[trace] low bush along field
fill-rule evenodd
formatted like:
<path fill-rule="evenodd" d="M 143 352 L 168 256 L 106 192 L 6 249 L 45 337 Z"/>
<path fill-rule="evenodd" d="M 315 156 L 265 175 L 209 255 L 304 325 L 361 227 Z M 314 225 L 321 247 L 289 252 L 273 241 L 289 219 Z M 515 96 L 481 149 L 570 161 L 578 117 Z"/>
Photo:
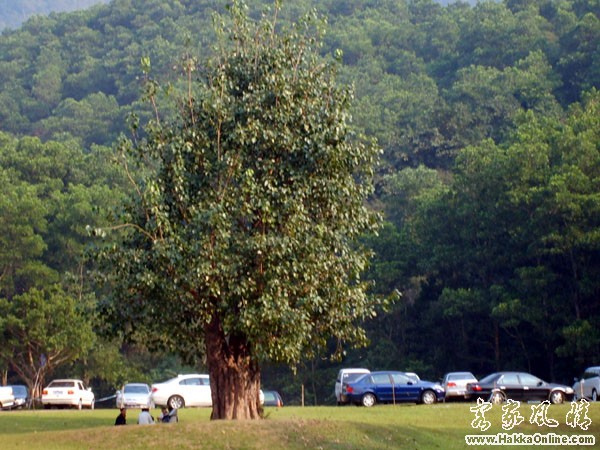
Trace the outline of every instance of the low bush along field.
<path fill-rule="evenodd" d="M 566 418 L 572 404 L 548 406 L 546 418 L 558 421 L 558 428 L 529 424 L 532 405 L 522 404 L 519 411 L 524 418 L 523 422 L 509 431 L 502 430 L 502 406 L 495 406 L 484 415 L 491 424 L 485 433 L 472 428 L 471 422 L 475 419 L 475 413 L 469 410 L 475 403 L 454 403 L 429 406 L 415 405 L 378 405 L 372 408 L 354 407 L 303 407 L 266 408 L 266 419 L 261 421 L 210 421 L 210 408 L 179 410 L 179 424 L 159 424 L 152 426 L 136 426 L 139 410 L 128 410 L 128 426 L 116 427 L 112 424 L 118 413 L 116 409 L 99 409 L 91 411 L 62 410 L 0 411 L 0 448 L 5 449 L 145 449 L 195 449 L 200 448 L 229 449 L 317 449 L 461 449 L 466 448 L 465 435 L 476 434 L 518 433 L 527 435 L 553 433 L 560 435 L 595 435 L 600 446 L 600 403 L 590 404 L 587 416 L 592 421 L 587 431 L 567 425 Z M 564 450 L 566 446 L 543 446 Z M 151 412 L 155 417 L 160 411 L 155 410 Z"/>

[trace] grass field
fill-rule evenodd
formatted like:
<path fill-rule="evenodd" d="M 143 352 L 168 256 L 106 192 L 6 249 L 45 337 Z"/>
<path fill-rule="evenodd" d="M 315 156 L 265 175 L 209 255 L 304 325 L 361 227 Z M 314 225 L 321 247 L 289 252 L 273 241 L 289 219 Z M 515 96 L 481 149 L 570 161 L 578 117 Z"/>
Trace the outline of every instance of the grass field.
<path fill-rule="evenodd" d="M 74 410 L 0 411 L 0 449 L 49 450 L 92 449 L 347 449 L 447 449 L 484 448 L 467 446 L 464 439 L 467 434 L 493 434 L 502 433 L 502 407 L 496 406 L 484 416 L 492 424 L 485 433 L 472 428 L 471 423 L 476 415 L 468 409 L 475 404 L 455 403 L 429 406 L 415 405 L 384 406 L 378 405 L 370 409 L 359 407 L 286 407 L 279 409 L 267 408 L 265 421 L 209 421 L 210 409 L 183 409 L 179 411 L 180 422 L 176 424 L 159 424 L 152 426 L 136 426 L 138 411 L 130 410 L 128 414 L 128 426 L 116 427 L 112 425 L 118 413 L 117 409 Z M 587 431 L 566 425 L 566 416 L 570 409 L 570 404 L 549 406 L 547 417 L 559 421 L 559 427 L 553 428 L 529 424 L 531 405 L 523 404 L 519 410 L 525 421 L 508 432 L 529 435 L 536 433 L 555 433 L 559 435 L 595 435 L 597 446 L 551 446 L 535 447 L 544 449 L 589 448 L 600 448 L 600 402 L 590 405 L 587 415 L 592 422 Z M 490 448 L 527 448 L 531 447 L 504 445 Z"/>

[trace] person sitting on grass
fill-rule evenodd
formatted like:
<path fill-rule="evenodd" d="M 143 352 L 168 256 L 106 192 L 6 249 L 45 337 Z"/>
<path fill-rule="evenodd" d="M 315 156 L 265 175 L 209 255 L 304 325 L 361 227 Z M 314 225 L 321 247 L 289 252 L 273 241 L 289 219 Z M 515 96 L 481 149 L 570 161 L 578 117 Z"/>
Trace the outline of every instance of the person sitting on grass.
<path fill-rule="evenodd" d="M 120 414 L 117 417 L 115 421 L 115 426 L 120 425 L 126 425 L 126 408 L 122 407 L 120 410 Z"/>
<path fill-rule="evenodd" d="M 154 419 L 150 413 L 149 412 L 149 408 L 145 407 L 146 408 L 142 408 L 142 410 L 138 417 L 138 424 L 143 425 L 149 425 L 154 424 Z"/>
<path fill-rule="evenodd" d="M 168 409 L 165 407 L 163 407 L 162 406 L 160 415 L 158 417 L 158 421 L 164 423 L 168 423 L 170 418 L 169 415 Z"/>
<path fill-rule="evenodd" d="M 166 407 L 162 407 L 162 411 L 158 418 L 160 422 L 165 423 L 174 423 L 178 422 L 178 420 L 177 409 L 172 407 L 173 406 L 169 406 L 168 411 Z"/>

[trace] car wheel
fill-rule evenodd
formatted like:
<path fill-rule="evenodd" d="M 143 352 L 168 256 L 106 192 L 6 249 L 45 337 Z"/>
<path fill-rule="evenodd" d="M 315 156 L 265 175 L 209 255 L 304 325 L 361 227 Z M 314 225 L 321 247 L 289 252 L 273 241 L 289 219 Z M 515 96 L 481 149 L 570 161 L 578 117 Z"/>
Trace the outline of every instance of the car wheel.
<path fill-rule="evenodd" d="M 550 402 L 553 404 L 560 404 L 564 403 L 565 399 L 565 395 L 563 392 L 559 391 L 552 391 L 550 394 Z"/>
<path fill-rule="evenodd" d="M 171 408 L 175 409 L 179 409 L 184 407 L 185 405 L 184 399 L 180 396 L 178 395 L 174 395 L 169 398 L 167 403 Z"/>
<path fill-rule="evenodd" d="M 592 392 L 591 396 L 591 400 L 595 402 L 598 401 L 598 394 L 596 390 L 594 389 Z"/>
<path fill-rule="evenodd" d="M 552 391 L 550 395 L 550 400 L 552 404 L 560 404 L 564 403 L 565 399 L 565 394 L 561 391 Z"/>
<path fill-rule="evenodd" d="M 429 405 L 433 404 L 437 402 L 437 398 L 435 393 L 430 390 L 426 390 L 422 393 L 421 398 L 421 403 L 428 405 Z"/>
<path fill-rule="evenodd" d="M 363 395 L 362 400 L 362 405 L 366 407 L 371 407 L 376 404 L 376 398 L 373 394 L 369 393 L 367 393 Z"/>
<path fill-rule="evenodd" d="M 503 392 L 499 391 L 495 391 L 491 393 L 489 400 L 490 403 L 495 404 L 499 404 L 503 403 L 506 399 L 506 398 Z"/>

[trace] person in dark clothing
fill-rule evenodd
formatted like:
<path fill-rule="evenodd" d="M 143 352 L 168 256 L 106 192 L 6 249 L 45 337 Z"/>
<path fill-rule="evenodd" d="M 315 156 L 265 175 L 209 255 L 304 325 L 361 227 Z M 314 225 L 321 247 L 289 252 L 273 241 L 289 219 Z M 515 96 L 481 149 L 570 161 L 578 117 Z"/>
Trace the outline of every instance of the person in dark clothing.
<path fill-rule="evenodd" d="M 120 413 L 117 417 L 115 421 L 115 426 L 120 425 L 126 425 L 126 411 L 125 407 L 120 409 Z"/>

